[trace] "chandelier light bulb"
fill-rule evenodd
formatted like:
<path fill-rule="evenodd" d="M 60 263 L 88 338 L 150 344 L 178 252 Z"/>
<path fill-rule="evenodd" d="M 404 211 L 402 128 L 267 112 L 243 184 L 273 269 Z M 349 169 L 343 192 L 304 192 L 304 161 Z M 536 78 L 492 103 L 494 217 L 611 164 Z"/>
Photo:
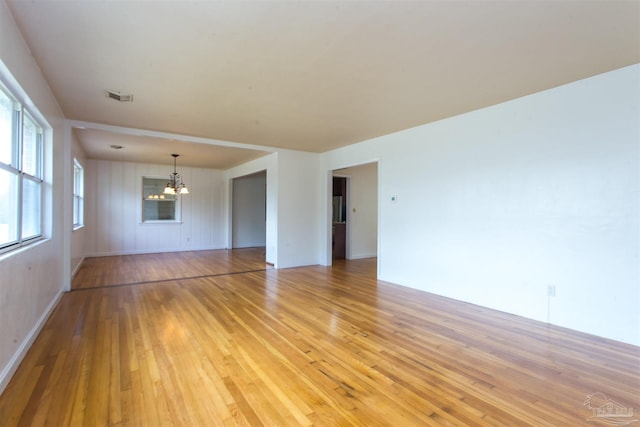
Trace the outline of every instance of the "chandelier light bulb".
<path fill-rule="evenodd" d="M 189 191 L 185 184 L 182 182 L 181 177 L 176 170 L 176 160 L 179 154 L 171 154 L 172 157 L 174 157 L 174 171 L 170 176 L 170 180 L 164 189 L 163 194 L 172 195 L 176 195 L 189 194 Z"/>

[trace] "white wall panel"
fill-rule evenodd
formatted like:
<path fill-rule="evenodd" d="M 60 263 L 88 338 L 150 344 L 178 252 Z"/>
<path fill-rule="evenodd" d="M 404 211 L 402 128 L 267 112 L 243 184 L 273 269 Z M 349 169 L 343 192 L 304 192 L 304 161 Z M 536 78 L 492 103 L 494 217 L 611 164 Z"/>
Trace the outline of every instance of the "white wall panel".
<path fill-rule="evenodd" d="M 128 219 L 132 216 L 137 215 L 136 204 L 140 204 L 141 197 L 135 193 L 130 191 L 123 191 L 121 194 L 122 198 L 121 202 L 123 215 L 120 225 L 123 231 L 121 236 L 122 242 L 121 248 L 128 248 L 136 246 L 136 232 L 135 234 L 136 223 Z M 125 186 L 134 186 L 133 184 L 139 181 L 138 176 L 140 176 L 134 168 L 126 167 L 122 163 L 122 175 L 123 179 L 120 185 Z M 141 187 L 135 186 L 137 188 Z"/>
<path fill-rule="evenodd" d="M 323 233 L 321 225 L 321 200 L 322 176 L 318 154 L 287 151 L 278 152 L 278 268 L 294 267 L 315 264 L 319 264 L 320 254 L 318 250 Z"/>
<path fill-rule="evenodd" d="M 109 197 L 107 201 L 105 212 L 108 216 L 105 223 L 108 227 L 108 230 L 119 230 L 119 232 L 108 232 L 108 245 L 107 249 L 109 253 L 120 253 L 125 252 L 125 217 L 132 217 L 135 215 L 133 206 L 125 204 L 125 194 L 130 186 L 125 184 L 123 176 L 125 169 L 122 162 L 111 162 L 108 171 L 109 180 L 106 184 L 109 189 Z"/>
<path fill-rule="evenodd" d="M 164 165 L 151 165 L 99 160 L 90 160 L 88 169 L 92 171 L 88 176 L 89 186 L 95 191 L 86 197 L 90 200 L 86 215 L 91 218 L 91 231 L 89 235 L 94 237 L 87 243 L 87 253 L 92 256 L 223 248 L 222 231 L 224 227 L 221 214 L 224 201 L 219 190 L 223 172 L 197 168 L 180 167 L 179 172 L 189 187 L 191 194 L 183 196 L 180 204 L 182 223 L 151 224 L 142 222 L 142 177 L 168 177 L 172 167 Z"/>

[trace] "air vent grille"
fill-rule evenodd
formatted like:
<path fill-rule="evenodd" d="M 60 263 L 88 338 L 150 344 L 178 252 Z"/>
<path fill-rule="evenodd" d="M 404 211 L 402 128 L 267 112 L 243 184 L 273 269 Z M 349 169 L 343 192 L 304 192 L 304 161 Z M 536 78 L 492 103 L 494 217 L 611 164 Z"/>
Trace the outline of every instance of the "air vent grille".
<path fill-rule="evenodd" d="M 115 100 L 121 102 L 133 102 L 133 94 L 125 94 L 115 91 L 107 91 L 106 93 L 107 97 Z"/>

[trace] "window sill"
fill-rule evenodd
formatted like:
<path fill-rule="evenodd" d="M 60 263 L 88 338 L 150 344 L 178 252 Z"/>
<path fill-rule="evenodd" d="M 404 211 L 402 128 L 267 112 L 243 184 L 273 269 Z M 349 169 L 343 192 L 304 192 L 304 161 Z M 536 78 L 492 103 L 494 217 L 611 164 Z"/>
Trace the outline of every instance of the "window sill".
<path fill-rule="evenodd" d="M 143 221 L 138 223 L 138 225 L 179 225 L 184 223 L 182 221 L 174 220 L 150 220 L 148 221 Z"/>
<path fill-rule="evenodd" d="M 33 249 L 38 246 L 51 240 L 47 238 L 41 237 L 29 241 L 22 244 L 18 245 L 9 246 L 0 250 L 0 261 L 27 251 Z"/>

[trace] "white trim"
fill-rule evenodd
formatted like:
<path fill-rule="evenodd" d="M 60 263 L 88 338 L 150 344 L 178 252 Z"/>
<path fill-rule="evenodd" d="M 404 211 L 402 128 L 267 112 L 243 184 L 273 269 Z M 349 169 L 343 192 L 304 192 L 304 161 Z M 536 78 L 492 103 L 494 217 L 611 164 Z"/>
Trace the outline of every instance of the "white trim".
<path fill-rule="evenodd" d="M 145 221 L 142 221 L 137 223 L 137 225 L 145 226 L 146 225 L 179 225 L 183 224 L 183 221 L 177 220 L 149 220 Z"/>
<path fill-rule="evenodd" d="M 352 260 L 356 259 L 360 259 L 373 258 L 377 257 L 377 253 L 368 253 L 366 254 L 358 254 L 354 255 L 352 254 L 348 259 Z"/>
<path fill-rule="evenodd" d="M 38 336 L 43 327 L 60 300 L 64 292 L 60 291 L 49 304 L 31 330 L 27 335 L 19 347 L 0 374 L 0 394 L 4 391 L 10 381 L 33 343 Z"/>
<path fill-rule="evenodd" d="M 73 169 L 71 187 L 72 185 L 72 195 L 73 203 L 72 214 L 73 218 L 72 222 L 74 231 L 80 228 L 84 227 L 84 213 L 85 209 L 84 184 L 85 177 L 84 168 L 78 159 L 74 155 L 73 160 Z M 80 203 L 78 207 L 79 211 L 76 212 L 76 198 L 80 198 Z M 75 222 L 76 214 L 78 214 L 78 223 Z M 77 181 L 78 176 L 79 174 L 79 178 Z"/>
<path fill-rule="evenodd" d="M 71 273 L 72 280 L 80 269 L 86 257 L 83 256 L 77 264 L 76 266 Z"/>
<path fill-rule="evenodd" d="M 50 238 L 42 237 L 37 237 L 39 238 L 32 239 L 21 245 L 8 246 L 0 250 L 0 262 L 5 259 L 31 249 L 39 245 L 47 242 L 51 240 Z"/>
<path fill-rule="evenodd" d="M 157 253 L 178 252 L 202 251 L 211 250 L 229 250 L 229 247 L 190 247 L 186 248 L 184 247 L 182 248 L 166 248 L 150 250 L 145 249 L 141 250 L 123 251 L 99 252 L 94 253 L 85 255 L 85 258 L 90 258 L 108 256 L 119 256 L 128 255 L 149 254 Z"/>

